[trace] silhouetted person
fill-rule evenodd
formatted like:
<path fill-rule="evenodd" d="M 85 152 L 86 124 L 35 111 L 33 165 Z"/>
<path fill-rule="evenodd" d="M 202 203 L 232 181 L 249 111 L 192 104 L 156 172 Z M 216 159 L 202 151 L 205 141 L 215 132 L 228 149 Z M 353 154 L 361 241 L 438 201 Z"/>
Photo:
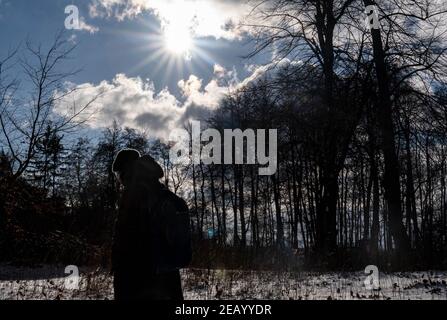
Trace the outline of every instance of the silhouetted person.
<path fill-rule="evenodd" d="M 138 150 L 126 149 L 119 152 L 114 161 L 113 170 L 124 188 L 115 229 L 112 257 L 114 280 L 115 299 L 120 300 L 148 299 L 155 300 L 182 300 L 183 298 L 179 269 L 189 263 L 191 252 L 190 242 L 188 209 L 185 202 L 165 188 L 159 181 L 164 175 L 163 170 L 153 158 L 149 156 L 140 157 Z"/>

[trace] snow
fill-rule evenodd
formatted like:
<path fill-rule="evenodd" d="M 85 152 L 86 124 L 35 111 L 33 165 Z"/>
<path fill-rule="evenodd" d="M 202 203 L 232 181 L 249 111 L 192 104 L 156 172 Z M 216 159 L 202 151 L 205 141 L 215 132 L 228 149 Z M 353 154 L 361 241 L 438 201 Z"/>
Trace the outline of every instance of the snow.
<path fill-rule="evenodd" d="M 364 284 L 366 276 L 362 271 L 356 272 L 288 272 L 221 270 L 186 269 L 181 271 L 185 299 L 189 300 L 204 299 L 220 299 L 224 300 L 231 299 L 270 299 L 293 300 L 359 299 L 426 300 L 447 300 L 447 272 L 443 271 L 380 273 L 380 289 L 367 289 Z M 0 299 L 16 300 L 31 299 L 37 300 L 72 299 L 113 299 L 113 279 L 110 274 L 100 269 L 81 268 L 78 289 L 69 288 L 73 284 L 64 275 L 65 266 L 42 266 L 38 268 L 17 267 L 5 265 L 0 265 Z"/>

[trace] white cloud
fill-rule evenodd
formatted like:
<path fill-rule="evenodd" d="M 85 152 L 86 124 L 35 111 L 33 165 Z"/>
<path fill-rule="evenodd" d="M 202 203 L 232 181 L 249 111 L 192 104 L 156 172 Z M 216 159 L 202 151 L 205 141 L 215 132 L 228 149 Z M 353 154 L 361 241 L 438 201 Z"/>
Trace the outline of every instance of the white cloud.
<path fill-rule="evenodd" d="M 134 17 L 144 12 L 151 12 L 157 16 L 161 22 L 162 26 L 166 26 L 172 23 L 178 24 L 180 19 L 183 25 L 188 25 L 195 37 L 201 37 L 212 36 L 216 38 L 234 39 L 241 37 L 241 31 L 236 27 L 238 24 L 249 11 L 249 7 L 245 1 L 231 0 L 92 0 L 89 9 L 91 17 L 111 17 L 121 20 Z"/>
<path fill-rule="evenodd" d="M 203 81 L 194 75 L 191 75 L 188 80 L 179 80 L 178 85 L 186 99 L 185 105 L 190 106 L 190 105 L 207 106 L 208 109 L 214 109 L 218 107 L 218 102 L 223 96 L 236 88 L 239 82 L 235 70 L 229 71 L 216 63 L 214 66 L 214 77 L 209 83 L 203 86 Z"/>
<path fill-rule="evenodd" d="M 229 90 L 225 87 L 220 87 L 214 79 L 212 80 L 203 88 L 202 80 L 193 75 L 192 74 L 188 80 L 183 80 L 179 81 L 178 85 L 182 92 L 184 97 L 186 97 L 186 101 L 185 104 L 188 105 L 194 104 L 209 107 L 207 108 L 213 109 L 217 107 L 219 99 Z"/>
<path fill-rule="evenodd" d="M 88 32 L 91 34 L 93 34 L 99 31 L 99 28 L 95 26 L 89 24 L 85 22 L 85 20 L 82 16 L 79 20 L 79 29 L 77 30 L 80 30 Z"/>
<path fill-rule="evenodd" d="M 166 88 L 156 93 L 153 83 L 149 79 L 144 80 L 139 77 L 132 78 L 118 73 L 112 81 L 103 81 L 98 84 L 85 83 L 79 85 L 67 84 L 67 90 L 77 88 L 55 107 L 57 113 L 66 114 L 66 106 L 75 104 L 78 108 L 84 106 L 94 97 L 101 94 L 91 107 L 94 112 L 93 116 L 89 117 L 86 123 L 91 128 L 103 128 L 109 126 L 115 120 L 121 125 L 147 130 L 153 136 L 165 139 L 174 128 L 183 128 L 185 123 L 192 119 L 203 120 L 218 106 L 219 100 L 235 86 L 235 77 L 233 70 L 229 72 L 217 65 L 214 69 L 219 71 L 210 82 L 204 85 L 203 80 L 192 74 L 187 80 L 181 80 L 178 84 L 183 94 L 182 99 L 177 98 Z M 229 78 L 225 83 L 222 78 Z"/>

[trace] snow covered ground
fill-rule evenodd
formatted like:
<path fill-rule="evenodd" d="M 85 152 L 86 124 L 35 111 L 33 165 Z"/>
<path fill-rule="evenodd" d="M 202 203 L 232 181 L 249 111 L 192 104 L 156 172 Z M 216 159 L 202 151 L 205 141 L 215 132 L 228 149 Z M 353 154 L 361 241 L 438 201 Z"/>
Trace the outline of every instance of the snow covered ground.
<path fill-rule="evenodd" d="M 433 271 L 420 272 L 380 273 L 380 289 L 367 289 L 364 284 L 366 277 L 363 272 L 335 273 L 247 271 L 188 269 L 182 271 L 182 277 L 185 299 L 284 299 L 302 300 L 341 299 L 396 299 L 400 300 L 413 299 L 440 299 L 447 300 L 447 272 Z M 45 266 L 38 268 L 29 268 L 0 265 L 0 299 L 37 299 L 41 300 L 68 299 L 113 299 L 112 276 L 101 270 L 81 269 L 78 283 L 72 278 L 64 276 L 65 267 Z"/>

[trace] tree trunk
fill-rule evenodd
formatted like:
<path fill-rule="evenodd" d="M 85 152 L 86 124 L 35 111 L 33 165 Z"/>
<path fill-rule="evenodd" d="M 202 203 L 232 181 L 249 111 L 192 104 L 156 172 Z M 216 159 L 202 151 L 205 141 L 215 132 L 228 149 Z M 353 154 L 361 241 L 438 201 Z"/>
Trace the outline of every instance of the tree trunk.
<path fill-rule="evenodd" d="M 399 257 L 404 258 L 407 256 L 410 247 L 409 242 L 402 219 L 401 197 L 401 191 L 398 158 L 396 152 L 394 126 L 392 116 L 392 106 L 389 88 L 389 82 L 385 58 L 380 29 L 371 29 L 373 45 L 373 53 L 379 90 L 379 103 L 377 107 L 378 115 L 378 121 L 381 131 L 381 145 L 384 157 L 384 161 L 385 169 L 383 182 L 385 191 L 385 197 L 388 207 L 388 221 L 390 229 L 397 251 Z M 364 6 L 375 5 L 374 0 L 364 0 Z"/>
<path fill-rule="evenodd" d="M 412 230 L 413 234 L 414 243 L 418 246 L 419 240 L 419 231 L 417 218 L 416 211 L 416 205 L 414 185 L 414 181 L 412 164 L 412 160 L 410 142 L 410 129 L 409 120 L 407 117 L 406 122 L 405 140 L 406 164 L 406 212 L 407 218 L 414 224 L 412 229 L 410 223 L 410 230 Z M 411 242 L 411 235 L 410 240 Z"/>
<path fill-rule="evenodd" d="M 372 219 L 371 234 L 371 254 L 373 259 L 377 260 L 378 255 L 379 243 L 379 234 L 380 230 L 379 217 L 380 203 L 379 186 L 379 182 L 377 169 L 377 165 L 375 160 L 374 153 L 371 159 L 371 177 L 373 190 L 372 211 L 373 215 Z"/>
<path fill-rule="evenodd" d="M 194 215 L 196 219 L 196 233 L 199 239 L 202 239 L 203 234 L 200 228 L 200 221 L 198 209 L 198 201 L 197 184 L 196 171 L 196 167 L 193 163 L 192 168 L 192 177 L 193 183 L 194 203 Z"/>
<path fill-rule="evenodd" d="M 222 242 L 225 246 L 226 244 L 227 234 L 226 215 L 226 210 L 225 181 L 225 168 L 223 164 L 221 166 L 221 187 L 222 207 Z"/>
<path fill-rule="evenodd" d="M 281 213 L 281 206 L 280 201 L 281 197 L 280 196 L 279 183 L 276 177 L 276 175 L 273 175 L 272 178 L 273 190 L 275 207 L 276 227 L 276 231 L 277 235 L 276 239 L 276 243 L 279 248 L 283 248 L 284 246 L 284 230 L 282 218 Z"/>
<path fill-rule="evenodd" d="M 332 169 L 328 175 L 324 177 L 321 184 L 322 192 L 319 203 L 317 205 L 316 243 L 316 247 L 319 252 L 324 255 L 334 253 L 336 249 L 336 239 L 337 235 L 336 228 L 336 210 L 338 195 L 338 177 Z"/>
<path fill-rule="evenodd" d="M 239 189 L 238 187 L 239 195 L 239 211 L 240 215 L 241 231 L 241 241 L 240 245 L 243 247 L 247 246 L 246 245 L 246 234 L 245 211 L 244 190 L 244 173 L 243 166 L 239 166 L 238 175 Z"/>

